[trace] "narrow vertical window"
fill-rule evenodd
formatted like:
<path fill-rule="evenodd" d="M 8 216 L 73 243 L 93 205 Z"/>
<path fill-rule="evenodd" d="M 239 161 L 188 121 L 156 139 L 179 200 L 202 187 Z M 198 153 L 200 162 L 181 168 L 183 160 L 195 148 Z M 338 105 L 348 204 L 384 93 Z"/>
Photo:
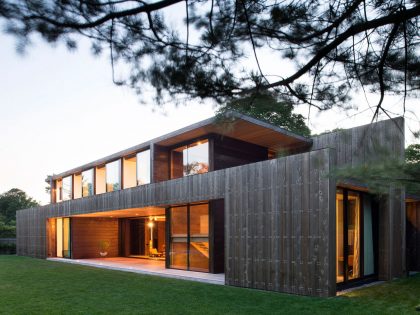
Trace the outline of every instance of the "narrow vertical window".
<path fill-rule="evenodd" d="M 150 150 L 146 150 L 146 151 L 139 152 L 137 155 L 137 185 L 141 185 L 148 184 L 151 182 L 151 178 L 150 157 Z"/>
<path fill-rule="evenodd" d="M 63 201 L 72 199 L 72 190 L 73 188 L 72 177 L 71 175 L 62 179 L 62 199 Z"/>
<path fill-rule="evenodd" d="M 56 201 L 57 203 L 62 201 L 62 180 L 56 180 L 56 186 L 55 184 L 56 193 L 56 197 L 55 195 Z"/>
<path fill-rule="evenodd" d="M 121 160 L 116 160 L 116 161 L 106 164 L 106 192 L 110 192 L 122 189 L 121 188 Z"/>
<path fill-rule="evenodd" d="M 81 198 L 82 196 L 82 176 L 79 172 L 79 174 L 75 174 L 73 179 L 74 183 L 73 185 L 74 187 L 73 198 L 76 199 Z"/>
<path fill-rule="evenodd" d="M 92 196 L 94 193 L 94 169 L 90 169 L 83 172 L 82 173 L 82 195 L 83 197 Z"/>
<path fill-rule="evenodd" d="M 134 187 L 136 186 L 136 156 L 133 156 L 129 157 L 124 157 L 123 160 L 123 187 L 124 189 Z"/>

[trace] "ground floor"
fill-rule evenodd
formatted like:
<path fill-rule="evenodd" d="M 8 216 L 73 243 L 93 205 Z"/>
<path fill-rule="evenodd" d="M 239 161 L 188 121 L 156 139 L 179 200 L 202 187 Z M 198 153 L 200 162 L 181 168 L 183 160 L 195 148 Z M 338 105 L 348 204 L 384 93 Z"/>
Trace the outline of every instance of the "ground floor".
<path fill-rule="evenodd" d="M 223 201 L 203 202 L 166 207 L 150 207 L 110 211 L 47 219 L 47 239 L 48 257 L 75 259 L 111 258 L 115 257 L 137 259 L 146 265 L 148 261 L 163 268 L 219 274 L 224 272 L 224 220 Z"/>
<path fill-rule="evenodd" d="M 405 213 L 404 192 L 396 189 L 379 199 L 361 187 L 339 184 L 327 175 L 334 166 L 334 152 L 329 148 L 171 180 L 20 211 L 17 214 L 17 255 L 45 258 L 75 259 L 126 258 L 160 262 L 166 269 L 215 274 L 223 274 L 226 285 L 313 296 L 333 296 L 343 287 L 374 279 L 387 280 L 406 275 Z"/>
<path fill-rule="evenodd" d="M 225 252 L 224 229 L 224 200 L 217 200 L 165 207 L 151 207 L 110 211 L 54 218 L 48 218 L 47 223 L 48 239 L 47 237 L 48 257 L 58 259 L 70 259 L 80 263 L 168 276 L 180 276 L 193 279 L 210 279 L 217 282 L 224 281 Z M 378 198 L 365 191 L 338 186 L 336 190 L 335 264 L 336 282 L 339 290 L 378 279 L 379 253 L 379 229 L 380 215 Z"/>

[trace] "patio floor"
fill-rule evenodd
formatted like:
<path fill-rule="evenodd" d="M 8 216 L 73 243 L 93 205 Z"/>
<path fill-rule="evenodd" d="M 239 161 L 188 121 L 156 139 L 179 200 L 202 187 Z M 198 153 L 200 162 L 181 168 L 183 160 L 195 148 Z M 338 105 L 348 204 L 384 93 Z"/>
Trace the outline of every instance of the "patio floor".
<path fill-rule="evenodd" d="M 119 257 L 113 257 L 111 258 L 76 259 L 56 258 L 48 258 L 47 260 L 95 267 L 99 268 L 123 271 L 150 275 L 194 281 L 222 285 L 225 283 L 225 274 L 215 274 L 200 272 L 188 271 L 172 269 L 166 269 L 164 261 L 133 258 Z"/>

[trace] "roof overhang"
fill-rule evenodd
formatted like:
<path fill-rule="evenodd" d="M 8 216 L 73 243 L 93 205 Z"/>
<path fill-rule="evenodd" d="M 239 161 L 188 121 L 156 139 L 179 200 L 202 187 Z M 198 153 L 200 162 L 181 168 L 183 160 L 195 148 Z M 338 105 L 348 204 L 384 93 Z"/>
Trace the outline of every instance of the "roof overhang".
<path fill-rule="evenodd" d="M 153 144 L 170 147 L 186 141 L 201 137 L 210 134 L 218 134 L 251 143 L 268 148 L 268 149 L 276 152 L 308 147 L 312 145 L 312 140 L 293 133 L 287 130 L 236 112 L 230 112 L 221 117 L 213 117 L 170 133 L 165 135 L 97 160 L 92 162 L 52 176 L 47 179 L 48 183 L 53 180 L 68 176 L 95 167 L 100 166 L 117 159 L 134 154 L 148 148 Z"/>

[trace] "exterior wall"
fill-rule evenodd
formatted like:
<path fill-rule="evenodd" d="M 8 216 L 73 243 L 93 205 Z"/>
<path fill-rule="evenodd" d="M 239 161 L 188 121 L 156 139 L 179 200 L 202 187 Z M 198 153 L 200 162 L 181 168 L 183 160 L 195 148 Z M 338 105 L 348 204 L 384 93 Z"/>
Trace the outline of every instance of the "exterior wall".
<path fill-rule="evenodd" d="M 317 136 L 313 138 L 313 150 L 328 147 L 335 149 L 336 157 L 336 164 L 338 168 L 345 167 L 352 167 L 371 162 L 376 163 L 382 160 L 389 159 L 404 160 L 404 118 L 397 118 L 392 120 L 387 120 L 376 123 L 345 130 L 341 130 L 323 135 Z M 380 200 L 379 209 L 379 242 L 378 275 L 380 280 L 389 280 L 395 277 L 400 277 L 406 275 L 405 232 L 405 192 L 395 187 L 390 187 L 388 195 Z"/>
<path fill-rule="evenodd" d="M 326 149 L 230 169 L 226 169 L 226 185 L 227 189 L 225 198 L 226 220 L 226 283 L 231 285 L 315 296 L 329 296 L 335 294 L 335 184 L 327 175 L 333 162 L 330 149 Z"/>
<path fill-rule="evenodd" d="M 173 205 L 208 200 L 224 199 L 225 223 L 225 271 L 226 283 L 231 285 L 318 296 L 329 296 L 335 294 L 335 228 L 335 183 L 326 176 L 332 163 L 331 150 L 325 149 L 307 153 L 181 178 L 55 204 L 18 211 L 17 222 L 18 255 L 22 255 L 42 258 L 46 258 L 46 218 L 139 207 Z"/>
<path fill-rule="evenodd" d="M 407 269 L 410 271 L 420 271 L 420 201 L 416 202 L 408 202 L 406 206 L 407 216 Z"/>
<path fill-rule="evenodd" d="M 101 240 L 110 242 L 110 246 L 107 257 L 117 257 L 119 253 L 119 238 L 118 219 L 98 218 L 71 218 L 72 244 L 72 258 L 76 259 L 101 257 L 99 253 L 99 243 Z"/>
<path fill-rule="evenodd" d="M 268 160 L 268 149 L 254 144 L 248 143 L 227 137 L 225 137 L 214 135 L 211 140 L 211 144 L 213 145 L 213 150 L 211 150 L 213 156 L 211 157 L 213 170 L 218 170 L 265 160 Z"/>
<path fill-rule="evenodd" d="M 312 151 L 304 153 L 167 181 L 167 177 L 158 178 L 163 174 L 169 174 L 167 149 L 152 145 L 153 179 L 156 183 L 36 208 L 17 211 L 17 254 L 42 258 L 47 256 L 46 218 L 150 206 L 165 206 L 202 201 L 224 200 L 225 279 L 227 284 L 237 286 L 316 296 L 330 296 L 335 294 L 335 192 L 336 182 L 326 175 L 336 167 L 355 166 L 368 161 L 377 161 L 386 157 L 404 158 L 403 119 L 395 119 L 374 124 L 314 137 Z M 405 275 L 405 219 L 404 192 L 391 186 L 389 194 L 380 201 L 379 275 L 382 280 Z M 163 169 L 162 173 L 157 173 L 159 162 Z"/>

